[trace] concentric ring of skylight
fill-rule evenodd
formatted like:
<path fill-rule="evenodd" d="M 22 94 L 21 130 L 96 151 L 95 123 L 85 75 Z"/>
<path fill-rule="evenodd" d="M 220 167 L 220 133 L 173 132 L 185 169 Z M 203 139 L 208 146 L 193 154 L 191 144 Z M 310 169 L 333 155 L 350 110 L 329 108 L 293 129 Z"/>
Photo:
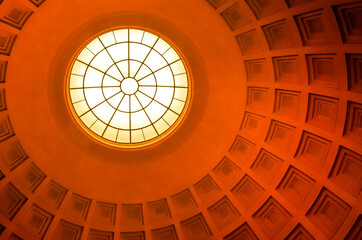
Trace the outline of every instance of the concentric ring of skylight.
<path fill-rule="evenodd" d="M 152 142 L 156 139 L 161 139 L 176 127 L 187 108 L 190 92 L 189 79 L 184 62 L 176 50 L 166 41 L 160 37 L 146 31 L 135 29 L 120 29 L 110 31 L 95 38 L 82 49 L 75 59 L 70 69 L 68 80 L 68 90 L 72 111 L 78 121 L 86 131 L 96 138 L 112 145 L 127 146 L 138 146 L 142 143 Z"/>

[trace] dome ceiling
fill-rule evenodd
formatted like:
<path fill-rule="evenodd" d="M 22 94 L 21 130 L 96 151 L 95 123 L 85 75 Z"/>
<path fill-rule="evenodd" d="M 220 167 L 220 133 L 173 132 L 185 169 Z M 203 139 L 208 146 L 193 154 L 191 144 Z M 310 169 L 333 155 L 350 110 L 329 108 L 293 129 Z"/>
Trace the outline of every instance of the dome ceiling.
<path fill-rule="evenodd" d="M 151 239 L 156 240 L 197 239 L 361 239 L 362 125 L 362 2 L 343 0 L 182 0 L 173 1 L 157 0 L 113 1 L 2 0 L 0 4 L 0 239 Z M 66 82 L 67 68 L 78 49 L 96 34 L 117 27 L 135 27 L 158 32 L 176 45 L 189 64 L 193 93 L 187 116 L 175 133 L 158 143 L 142 149 L 117 149 L 100 144 L 85 134 L 73 120 L 66 101 Z"/>

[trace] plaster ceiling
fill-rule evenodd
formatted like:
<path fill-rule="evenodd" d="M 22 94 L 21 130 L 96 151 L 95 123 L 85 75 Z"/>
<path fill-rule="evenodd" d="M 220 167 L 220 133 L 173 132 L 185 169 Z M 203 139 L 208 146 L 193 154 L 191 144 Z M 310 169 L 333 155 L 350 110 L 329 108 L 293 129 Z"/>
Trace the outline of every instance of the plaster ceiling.
<path fill-rule="evenodd" d="M 362 50 L 361 3 L 344 0 L 323 1 L 319 0 L 180 0 L 172 1 L 158 0 L 112 1 L 3 0 L 0 8 L 0 239 L 95 239 L 328 239 L 360 239 L 361 217 L 361 133 L 362 91 L 361 68 Z M 136 150 L 125 150 L 104 146 L 85 135 L 72 118 L 66 103 L 65 90 L 65 78 L 69 63 L 76 52 L 88 39 L 100 32 L 117 26 L 140 27 L 157 31 L 174 42 L 184 55 L 190 66 L 194 92 L 188 116 L 176 132 L 156 145 Z"/>

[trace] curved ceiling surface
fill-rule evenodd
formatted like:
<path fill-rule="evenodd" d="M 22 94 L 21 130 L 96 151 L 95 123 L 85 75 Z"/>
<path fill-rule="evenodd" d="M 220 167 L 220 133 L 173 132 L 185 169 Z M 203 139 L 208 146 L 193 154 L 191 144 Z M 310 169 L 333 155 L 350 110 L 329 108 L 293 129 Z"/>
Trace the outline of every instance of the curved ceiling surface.
<path fill-rule="evenodd" d="M 228 147 L 224 142 L 231 143 L 240 123 L 235 121 L 221 128 L 218 124 L 229 121 L 226 119 L 237 119 L 240 113 L 241 97 L 238 93 L 242 85 L 237 79 L 242 79 L 241 72 L 238 68 L 237 58 L 230 64 L 224 66 L 223 62 L 232 60 L 225 57 L 215 58 L 226 51 L 221 47 L 228 44 L 225 39 L 217 41 L 214 46 L 207 46 L 197 50 L 190 38 L 199 29 L 186 27 L 186 23 L 179 23 L 184 29 L 175 28 L 171 16 L 156 16 L 157 10 L 151 8 L 147 13 L 145 5 L 137 7 L 143 13 L 114 13 L 113 4 L 109 3 L 110 17 L 103 12 L 84 23 L 75 24 L 80 16 L 74 15 L 75 19 L 69 19 L 69 26 L 58 22 L 59 17 L 50 11 L 43 11 L 47 16 L 39 17 L 38 29 L 29 29 L 28 36 L 24 36 L 24 49 L 14 49 L 13 54 L 27 55 L 31 58 L 22 58 L 26 63 L 31 62 L 35 64 L 28 71 L 16 71 L 17 66 L 24 66 L 24 61 L 13 65 L 13 72 L 9 64 L 8 74 L 16 79 L 23 79 L 21 91 L 18 84 L 9 87 L 9 109 L 12 103 L 19 104 L 30 103 L 25 111 L 19 110 L 25 108 L 14 105 L 20 121 L 28 119 L 30 125 L 44 122 L 34 131 L 26 125 L 19 123 L 25 136 L 29 136 L 32 145 L 35 138 L 44 146 L 34 149 L 37 153 L 27 152 L 48 166 L 42 166 L 62 178 L 64 173 L 74 176 L 66 179 L 69 184 L 74 184 L 74 178 L 77 178 L 78 189 L 110 200 L 116 198 L 112 189 L 117 189 L 117 200 L 131 200 L 134 191 L 136 201 L 162 197 L 165 192 L 172 192 L 177 185 L 180 191 L 207 173 L 220 159 Z M 119 25 L 130 25 L 131 23 L 157 31 L 173 40 L 181 49 L 187 59 L 191 59 L 190 67 L 195 79 L 195 97 L 190 110 L 189 123 L 183 124 L 171 140 L 143 151 L 122 151 L 109 149 L 94 142 L 77 129 L 67 111 L 64 94 L 65 77 L 64 70 L 74 53 L 85 41 L 101 30 Z M 217 38 L 218 33 L 208 29 L 204 34 L 203 40 Z M 39 38 L 33 31 L 54 33 L 54 38 Z M 39 76 L 38 84 L 47 87 L 48 91 L 41 87 L 31 88 L 34 76 Z M 205 157 L 211 152 L 218 157 L 205 164 Z M 216 103 L 224 98 L 227 102 L 238 103 L 225 108 L 223 103 Z M 148 196 L 137 193 L 143 189 L 153 189 Z M 224 75 L 233 68 L 239 77 Z M 190 175 L 190 177 L 181 178 L 174 176 L 176 172 Z M 194 165 L 198 166 L 196 174 L 190 172 Z M 99 183 L 101 187 L 95 193 L 93 187 Z M 190 26 L 196 17 L 186 20 Z M 63 39 L 57 33 L 68 32 Z M 207 69 L 219 70 L 217 74 L 207 71 Z M 211 9 L 209 14 L 219 21 Z M 44 69 L 36 66 L 54 65 Z M 193 63 L 196 59 L 204 64 Z M 171 33 L 166 32 L 169 28 L 173 29 Z M 167 170 L 159 167 L 167 165 Z M 234 52 L 238 48 L 234 43 Z M 231 91 L 227 95 L 222 91 Z M 163 184 L 166 179 L 170 184 Z M 142 22 L 146 22 L 145 26 L 141 26 Z M 203 121 L 206 117 L 211 121 Z M 149 7 L 155 7 L 153 2 Z M 52 46 L 50 51 L 46 46 Z M 216 50 L 210 52 L 210 47 Z M 12 88 L 15 94 L 10 94 Z M 43 18 L 49 19 L 44 23 Z M 231 55 L 232 49 L 227 50 Z M 200 22 L 203 17 L 198 16 Z M 223 31 L 228 32 L 225 26 Z M 42 151 L 43 147 L 49 150 Z M 45 108 L 43 104 L 50 105 Z M 234 41 L 230 36 L 229 41 Z M 29 47 L 34 44 L 39 46 Z M 19 90 L 23 93 L 20 97 Z M 12 102 L 12 97 L 17 99 Z M 205 59 L 217 59 L 210 61 Z M 211 64 L 210 68 L 205 64 Z M 54 24 L 50 23 L 53 18 Z M 211 101 L 210 95 L 214 96 Z M 128 187 L 124 188 L 125 182 Z M 185 43 L 181 42 L 185 38 Z"/>
<path fill-rule="evenodd" d="M 361 205 L 362 79 L 361 75 L 362 57 L 362 2 L 346 0 L 204 0 L 154 1 L 138 0 L 119 3 L 114 1 L 3 0 L 0 4 L 0 239 L 187 239 L 360 239 Z M 107 147 L 87 136 L 73 120 L 66 101 L 66 80 L 67 68 L 75 52 L 97 33 L 118 27 L 133 27 L 158 32 L 174 43 L 189 63 L 193 92 L 188 114 L 174 134 L 149 147 L 130 150 Z"/>

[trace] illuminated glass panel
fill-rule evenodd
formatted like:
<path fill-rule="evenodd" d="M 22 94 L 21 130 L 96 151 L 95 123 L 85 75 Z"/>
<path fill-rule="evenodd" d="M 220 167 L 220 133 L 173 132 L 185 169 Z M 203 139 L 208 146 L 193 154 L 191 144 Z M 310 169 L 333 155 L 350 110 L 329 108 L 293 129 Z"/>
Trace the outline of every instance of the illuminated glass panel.
<path fill-rule="evenodd" d="M 134 147 L 143 146 L 161 139 L 174 130 L 186 112 L 190 96 L 190 81 L 185 62 L 176 49 L 169 42 L 154 34 L 146 31 L 135 29 L 118 29 L 103 34 L 91 40 L 79 53 L 73 61 L 67 81 L 68 99 L 70 103 L 71 111 L 84 130 L 97 139 L 114 146 L 127 147 Z"/>

